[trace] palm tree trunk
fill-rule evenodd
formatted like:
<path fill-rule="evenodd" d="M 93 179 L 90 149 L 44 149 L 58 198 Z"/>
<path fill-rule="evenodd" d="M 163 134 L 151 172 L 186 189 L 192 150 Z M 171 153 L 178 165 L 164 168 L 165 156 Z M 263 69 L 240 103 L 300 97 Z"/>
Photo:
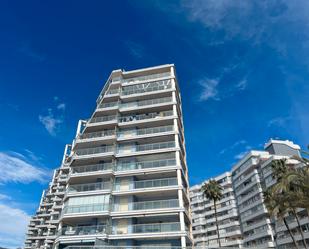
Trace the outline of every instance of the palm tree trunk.
<path fill-rule="evenodd" d="M 299 249 L 298 245 L 290 229 L 288 225 L 285 217 L 284 216 L 283 220 L 286 227 L 292 239 L 293 243 L 295 247 L 295 248 Z"/>
<path fill-rule="evenodd" d="M 217 234 L 219 246 L 221 249 L 221 244 L 219 230 L 218 222 L 217 217 L 217 211 L 216 202 L 214 199 L 214 204 L 215 218 L 216 224 Z"/>
<path fill-rule="evenodd" d="M 301 234 L 302 240 L 303 243 L 305 248 L 308 249 L 307 243 L 306 242 L 306 238 L 305 240 L 304 236 L 300 223 L 297 213 L 295 209 L 292 209 L 293 215 L 295 216 L 298 226 L 300 234 Z"/>

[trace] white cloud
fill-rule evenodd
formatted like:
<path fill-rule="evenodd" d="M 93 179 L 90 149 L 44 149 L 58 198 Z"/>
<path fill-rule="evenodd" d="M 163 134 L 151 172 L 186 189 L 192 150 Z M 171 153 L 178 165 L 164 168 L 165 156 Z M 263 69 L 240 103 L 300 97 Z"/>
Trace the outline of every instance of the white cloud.
<path fill-rule="evenodd" d="M 64 111 L 66 107 L 66 104 L 65 103 L 61 103 L 57 105 L 57 109 L 59 110 L 63 110 Z"/>
<path fill-rule="evenodd" d="M 243 158 L 248 152 L 247 150 L 245 151 L 243 151 L 235 155 L 234 158 L 235 159 L 239 160 Z"/>
<path fill-rule="evenodd" d="M 247 141 L 242 139 L 243 140 L 236 141 L 235 143 L 228 147 L 223 149 L 219 152 L 219 154 L 223 154 L 230 150 L 232 150 L 241 145 L 247 144 Z"/>
<path fill-rule="evenodd" d="M 3 194 L 2 194 L 0 192 L 0 201 L 3 200 L 9 200 L 12 198 L 8 196 L 7 195 Z"/>
<path fill-rule="evenodd" d="M 1 246 L 11 248 L 22 247 L 24 242 L 26 229 L 29 222 L 30 216 L 26 213 L 23 210 L 11 207 L 8 205 L 0 202 L 0 236 Z"/>
<path fill-rule="evenodd" d="M 39 121 L 43 124 L 45 128 L 51 135 L 55 135 L 58 128 L 61 123 L 63 123 L 63 117 L 54 117 L 54 114 L 52 113 L 52 109 L 48 109 L 48 115 L 45 116 L 39 115 Z"/>
<path fill-rule="evenodd" d="M 219 100 L 218 96 L 218 92 L 217 87 L 219 83 L 219 80 L 217 79 L 212 79 L 206 78 L 201 80 L 200 79 L 199 83 L 202 87 L 203 88 L 199 99 L 202 101 L 206 101 L 210 99 Z"/>
<path fill-rule="evenodd" d="M 0 152 L 0 184 L 11 182 L 29 183 L 30 182 L 37 181 L 42 183 L 47 181 L 50 176 L 50 172 L 42 167 L 36 166 L 31 164 L 23 155 L 19 156 L 19 153 L 8 153 Z"/>

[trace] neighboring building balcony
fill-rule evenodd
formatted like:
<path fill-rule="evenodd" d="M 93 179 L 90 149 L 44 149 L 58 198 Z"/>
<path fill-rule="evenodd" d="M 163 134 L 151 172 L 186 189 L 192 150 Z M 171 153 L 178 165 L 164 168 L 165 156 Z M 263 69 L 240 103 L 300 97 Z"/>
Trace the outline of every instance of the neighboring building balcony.
<path fill-rule="evenodd" d="M 104 190 L 107 192 L 110 192 L 111 190 L 111 183 L 109 182 L 95 182 L 97 183 L 92 183 L 78 184 L 70 185 L 67 190 L 66 197 L 84 194 L 88 195 L 92 193 L 89 193 L 90 192 L 94 192 L 99 191 L 101 194 L 103 189 Z M 85 193 L 86 191 L 87 193 Z"/>
<path fill-rule="evenodd" d="M 107 146 L 94 147 L 92 148 L 76 149 L 73 157 L 76 159 L 79 158 L 84 158 L 93 157 L 95 156 L 100 157 L 106 155 L 111 155 L 114 153 L 115 149 L 116 148 L 112 145 L 105 145 Z"/>
<path fill-rule="evenodd" d="M 152 113 L 131 115 L 127 115 L 125 116 L 119 117 L 119 126 L 123 126 L 129 124 L 141 123 L 151 121 L 151 122 L 156 121 L 158 121 L 173 117 L 174 115 L 173 111 L 171 110 L 169 111 L 164 111 Z"/>
<path fill-rule="evenodd" d="M 117 216 L 122 215 L 126 215 L 126 213 L 147 213 L 158 212 L 162 213 L 165 212 L 169 212 L 174 209 L 176 208 L 180 208 L 178 199 L 171 199 L 169 200 L 146 201 L 129 203 L 128 205 L 114 206 L 114 210 L 112 215 Z"/>
<path fill-rule="evenodd" d="M 82 226 L 68 227 L 64 227 L 58 231 L 58 236 L 57 241 L 62 240 L 60 241 L 79 239 L 89 239 L 93 238 L 94 239 L 97 237 L 106 237 L 107 235 L 107 226 L 105 225 L 96 225 L 92 226 Z"/>
<path fill-rule="evenodd" d="M 153 106 L 158 106 L 164 104 L 173 104 L 173 100 L 172 97 L 164 97 L 162 98 L 152 99 L 136 101 L 133 102 L 123 103 L 120 105 L 120 110 L 123 111 L 129 109 L 137 109 L 135 108 L 141 109 Z"/>
<path fill-rule="evenodd" d="M 79 166 L 75 166 L 71 167 L 71 173 L 70 177 L 78 177 L 86 175 L 90 175 L 101 174 L 104 172 L 109 173 L 107 172 L 111 173 L 114 167 L 114 164 L 112 163 L 102 163 L 98 164 L 94 164 Z"/>
<path fill-rule="evenodd" d="M 163 188 L 168 191 L 168 187 L 178 187 L 177 178 L 167 178 L 165 179 L 145 180 L 139 181 L 135 181 L 125 186 L 120 183 L 118 183 L 114 186 L 114 190 L 113 193 L 116 194 L 117 192 L 122 193 L 127 193 L 136 192 L 143 191 L 141 192 L 148 191 L 162 191 L 162 187 Z"/>
<path fill-rule="evenodd" d="M 135 129 L 117 132 L 118 139 L 116 140 L 126 140 L 134 138 L 145 137 L 156 135 L 163 135 L 167 133 L 169 134 L 173 132 L 174 132 L 174 126 L 173 125 L 169 125 L 165 126 L 153 127 L 147 128 Z"/>
<path fill-rule="evenodd" d="M 123 145 L 125 146 L 120 145 L 118 149 L 118 153 L 117 156 L 125 156 L 128 154 L 132 155 L 133 154 L 143 154 L 143 152 L 150 152 L 148 151 L 155 152 L 162 152 L 162 150 L 166 150 L 175 149 L 176 147 L 176 145 L 174 141 L 170 141 L 166 142 L 156 143 L 147 144 L 127 145 Z"/>
<path fill-rule="evenodd" d="M 69 205 L 64 207 L 63 210 L 62 214 L 62 218 L 66 217 L 93 216 L 103 215 L 107 215 L 109 211 L 109 206 L 108 204 L 96 203 L 98 204 L 94 204 L 74 205 Z"/>

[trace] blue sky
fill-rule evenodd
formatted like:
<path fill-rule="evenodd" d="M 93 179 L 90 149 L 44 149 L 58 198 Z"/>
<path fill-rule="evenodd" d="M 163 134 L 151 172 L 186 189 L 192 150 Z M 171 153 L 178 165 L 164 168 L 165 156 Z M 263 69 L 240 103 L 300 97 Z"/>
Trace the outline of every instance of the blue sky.
<path fill-rule="evenodd" d="M 120 68 L 128 70 L 161 64 L 175 63 L 182 92 L 188 162 L 191 184 L 196 183 L 229 169 L 243 153 L 253 148 L 260 149 L 269 138 L 290 139 L 303 146 L 309 144 L 309 82 L 309 2 L 305 0 L 292 1 L 286 0 L 229 1 L 225 0 L 198 0 L 194 1 L 92 1 L 1 1 L 0 8 L 0 110 L 1 115 L 0 130 L 0 246 L 15 247 L 22 244 L 26 223 L 37 207 L 42 191 L 47 185 L 53 169 L 59 166 L 65 144 L 71 142 L 75 133 L 78 119 L 89 117 L 95 108 L 95 101 L 111 70 Z"/>

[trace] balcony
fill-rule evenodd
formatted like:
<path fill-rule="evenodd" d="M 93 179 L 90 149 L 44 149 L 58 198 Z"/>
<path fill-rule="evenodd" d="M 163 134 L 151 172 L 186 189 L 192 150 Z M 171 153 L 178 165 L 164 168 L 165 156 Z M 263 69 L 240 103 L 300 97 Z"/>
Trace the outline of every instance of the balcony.
<path fill-rule="evenodd" d="M 71 168 L 72 172 L 73 175 L 87 173 L 101 171 L 105 171 L 112 170 L 114 166 L 114 164 L 112 163 L 104 163 L 100 164 L 93 164 L 89 165 L 77 166 Z"/>
<path fill-rule="evenodd" d="M 165 103 L 169 103 L 173 101 L 172 97 L 166 97 L 164 98 L 153 99 L 138 101 L 125 103 L 121 104 L 120 108 L 122 109 L 125 108 L 132 108 L 148 106 L 156 105 Z"/>
<path fill-rule="evenodd" d="M 96 132 L 86 133 L 80 134 L 79 139 L 81 140 L 90 139 L 99 138 L 110 137 L 115 135 L 115 130 L 106 130 L 104 131 Z"/>
<path fill-rule="evenodd" d="M 108 145 L 110 146 L 104 146 L 91 148 L 79 149 L 75 150 L 75 154 L 78 156 L 83 156 L 87 155 L 98 154 L 112 152 L 114 151 L 114 146 Z"/>
<path fill-rule="evenodd" d="M 173 200 L 168 200 L 150 201 L 138 202 L 134 202 L 132 206 L 132 210 L 144 210 L 155 209 L 159 209 L 172 208 L 179 207 L 179 203 L 178 199 L 171 199 Z"/>
<path fill-rule="evenodd" d="M 107 233 L 107 229 L 106 225 L 97 225 L 95 226 L 83 226 L 69 227 L 65 227 L 59 230 L 58 232 L 58 236 L 73 236 L 88 235 L 105 234 Z"/>
<path fill-rule="evenodd" d="M 127 234 L 131 234 L 148 233 L 158 233 L 175 232 L 180 231 L 180 223 L 178 222 L 175 222 L 171 223 L 164 223 L 144 224 L 136 224 L 129 226 L 128 227 Z M 126 233 L 121 230 L 119 231 L 115 231 L 115 234 L 121 234 Z"/>
<path fill-rule="evenodd" d="M 74 185 L 70 185 L 67 190 L 68 195 L 69 194 L 71 193 L 82 192 L 92 191 L 101 190 L 107 190 L 111 188 L 111 183 L 109 182 L 98 182 L 96 183 L 78 184 Z"/>
<path fill-rule="evenodd" d="M 147 180 L 139 181 L 134 181 L 133 184 L 129 184 L 128 187 L 129 190 L 134 190 L 152 188 L 156 188 L 172 186 L 176 186 L 178 185 L 177 180 L 177 178 L 168 178 L 164 179 Z M 121 191 L 121 186 L 123 186 L 119 183 L 118 183 L 114 186 L 114 190 L 117 191 Z M 127 191 L 126 189 L 125 191 Z"/>
<path fill-rule="evenodd" d="M 170 72 L 167 72 L 163 73 L 154 74 L 150 75 L 144 76 L 133 77 L 135 78 L 124 79 L 122 80 L 123 84 L 124 85 L 128 84 L 141 82 L 144 81 L 152 80 L 162 78 L 169 77 L 171 76 Z"/>
<path fill-rule="evenodd" d="M 134 162 L 122 162 L 116 165 L 116 171 L 123 171 L 139 169 L 144 169 L 155 168 L 171 166 L 176 166 L 176 160 L 174 159 L 165 159 L 161 160 L 148 161 Z"/>
<path fill-rule="evenodd" d="M 137 115 L 133 115 L 123 116 L 119 118 L 119 122 L 122 123 L 126 123 L 130 122 L 139 121 L 155 119 L 160 118 L 169 117 L 173 116 L 173 111 L 161 111 L 163 112 L 155 113 L 141 114 Z"/>
<path fill-rule="evenodd" d="M 103 103 L 99 104 L 98 108 L 100 109 L 104 109 L 118 107 L 118 103 L 116 100 L 115 102 L 111 102 Z"/>
<path fill-rule="evenodd" d="M 168 90 L 166 89 L 171 89 L 171 81 L 169 80 L 161 80 L 163 81 L 158 81 L 150 83 L 145 84 L 141 84 L 128 87 L 125 87 L 122 92 L 122 95 L 125 96 L 129 95 L 140 94 L 150 92 Z"/>
<path fill-rule="evenodd" d="M 174 140 L 169 142 L 156 143 L 148 144 L 131 145 L 131 146 L 126 145 L 122 146 L 120 145 L 118 149 L 118 153 L 120 154 L 124 154 L 131 153 L 149 151 L 166 149 L 175 148 L 175 144 Z"/>
<path fill-rule="evenodd" d="M 125 139 L 136 136 L 142 136 L 149 135 L 153 134 L 170 132 L 174 131 L 174 129 L 173 125 L 168 125 L 170 126 L 163 126 L 147 128 L 138 129 L 134 129 L 125 131 L 121 131 L 117 134 L 119 139 Z"/>
<path fill-rule="evenodd" d="M 90 123 L 99 123 L 106 122 L 117 121 L 117 116 L 115 115 L 111 115 L 107 116 L 103 116 L 95 117 L 90 120 Z"/>
<path fill-rule="evenodd" d="M 63 214 L 88 213 L 92 213 L 105 211 L 109 211 L 109 205 L 107 204 L 97 203 L 99 204 L 95 204 L 77 205 L 73 205 L 65 206 L 63 210 Z"/>

